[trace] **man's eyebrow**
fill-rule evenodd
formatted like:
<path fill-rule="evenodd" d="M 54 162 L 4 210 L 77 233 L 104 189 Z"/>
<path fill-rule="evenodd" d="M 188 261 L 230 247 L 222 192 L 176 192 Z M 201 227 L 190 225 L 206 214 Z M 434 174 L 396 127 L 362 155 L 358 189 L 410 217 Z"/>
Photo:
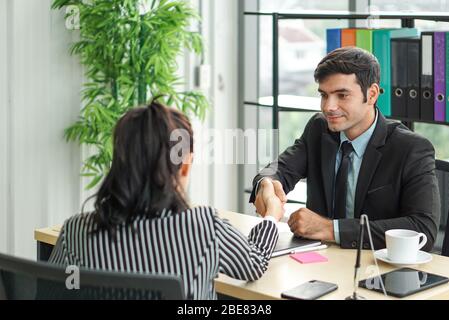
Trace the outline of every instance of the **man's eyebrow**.
<path fill-rule="evenodd" d="M 351 92 L 351 90 L 346 88 L 343 88 L 335 90 L 329 93 L 332 93 L 330 94 L 335 93 L 347 93 Z M 322 90 L 319 88 L 318 87 L 318 92 L 322 93 L 326 93 L 326 92 Z"/>

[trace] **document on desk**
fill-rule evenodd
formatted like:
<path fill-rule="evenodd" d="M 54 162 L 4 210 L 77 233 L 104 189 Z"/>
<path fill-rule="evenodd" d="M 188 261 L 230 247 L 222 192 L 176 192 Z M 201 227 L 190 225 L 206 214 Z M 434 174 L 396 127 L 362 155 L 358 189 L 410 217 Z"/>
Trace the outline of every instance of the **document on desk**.
<path fill-rule="evenodd" d="M 272 254 L 272 257 L 276 257 L 282 255 L 289 254 L 293 252 L 299 252 L 303 249 L 307 249 L 317 247 L 321 245 L 321 241 L 317 240 L 313 240 L 296 237 L 293 233 L 289 232 L 280 232 L 278 241 Z"/>

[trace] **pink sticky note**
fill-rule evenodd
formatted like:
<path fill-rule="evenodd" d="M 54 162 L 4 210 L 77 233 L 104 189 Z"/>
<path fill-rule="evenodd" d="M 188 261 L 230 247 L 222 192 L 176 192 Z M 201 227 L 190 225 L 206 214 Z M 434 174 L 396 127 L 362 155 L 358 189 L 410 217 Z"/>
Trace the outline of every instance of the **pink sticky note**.
<path fill-rule="evenodd" d="M 305 253 L 299 253 L 291 254 L 290 257 L 296 260 L 301 263 L 310 263 L 323 262 L 327 262 L 328 260 L 327 258 L 323 256 L 316 252 L 307 252 Z"/>

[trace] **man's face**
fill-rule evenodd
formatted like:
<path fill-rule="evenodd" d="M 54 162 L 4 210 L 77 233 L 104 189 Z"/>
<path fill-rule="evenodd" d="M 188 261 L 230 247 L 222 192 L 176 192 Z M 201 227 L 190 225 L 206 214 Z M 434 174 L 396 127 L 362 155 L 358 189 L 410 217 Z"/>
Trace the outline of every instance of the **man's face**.
<path fill-rule="evenodd" d="M 348 75 L 344 74 L 335 74 L 327 77 L 320 83 L 318 90 L 321 95 L 321 109 L 327 121 L 330 130 L 336 132 L 344 131 L 345 133 L 350 132 L 356 133 L 355 137 L 368 129 L 372 122 L 370 115 L 374 114 L 374 104 L 375 100 L 369 98 L 371 93 L 371 87 L 368 91 L 368 102 L 364 102 L 364 97 L 360 85 L 357 83 L 355 74 Z"/>

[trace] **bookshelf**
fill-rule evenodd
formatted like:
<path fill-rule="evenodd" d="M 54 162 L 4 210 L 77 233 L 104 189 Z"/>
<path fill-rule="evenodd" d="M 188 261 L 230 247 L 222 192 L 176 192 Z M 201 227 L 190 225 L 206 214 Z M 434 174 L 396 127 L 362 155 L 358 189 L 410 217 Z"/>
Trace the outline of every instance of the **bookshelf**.
<path fill-rule="evenodd" d="M 243 108 L 250 106 L 260 108 L 271 108 L 272 118 L 271 129 L 280 130 L 280 121 L 279 116 L 280 112 L 312 112 L 320 110 L 320 99 L 309 97 L 295 97 L 297 101 L 293 98 L 284 95 L 280 95 L 279 84 L 279 23 L 283 20 L 306 19 L 341 20 L 364 20 L 372 18 L 383 20 L 400 20 L 402 28 L 410 28 L 415 27 L 415 20 L 425 20 L 439 22 L 449 22 L 449 14 L 445 14 L 432 12 L 410 13 L 406 12 L 385 12 L 355 13 L 343 11 L 305 11 L 298 13 L 258 12 L 244 11 L 243 16 L 263 17 L 267 18 L 271 17 L 272 21 L 271 29 L 272 35 L 272 96 L 256 99 L 258 101 L 248 101 L 242 98 Z M 414 130 L 414 122 L 426 123 L 449 126 L 448 122 L 442 122 L 393 117 L 388 118 L 398 120 L 412 130 Z M 441 160 L 436 160 L 437 169 L 449 171 L 449 163 Z M 278 133 L 273 142 L 273 154 L 279 154 L 279 136 Z M 293 199 L 288 199 L 295 203 L 303 203 L 302 198 L 299 202 Z M 245 188 L 245 192 L 251 191 Z"/>

